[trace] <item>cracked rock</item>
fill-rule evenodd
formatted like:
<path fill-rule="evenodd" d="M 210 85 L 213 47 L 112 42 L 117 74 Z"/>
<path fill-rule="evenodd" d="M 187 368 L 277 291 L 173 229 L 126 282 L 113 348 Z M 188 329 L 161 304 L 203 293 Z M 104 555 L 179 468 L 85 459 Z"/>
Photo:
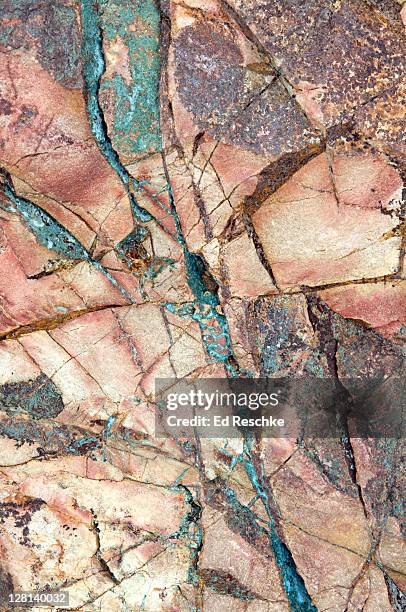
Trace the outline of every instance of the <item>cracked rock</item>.
<path fill-rule="evenodd" d="M 10 610 L 9 595 L 19 591 L 67 591 L 71 609 L 89 612 L 362 612 L 406 610 L 404 430 L 406 309 L 405 246 L 406 153 L 405 148 L 405 3 L 393 0 L 54 0 L 4 0 L 0 20 L 0 611 Z M 340 398 L 329 417 L 336 425 L 334 437 L 310 436 L 305 426 L 296 437 L 249 436 L 234 426 L 232 437 L 203 437 L 201 427 L 188 436 L 158 434 L 163 409 L 156 392 L 156 379 L 193 381 L 225 379 L 229 382 L 281 379 L 289 386 L 297 380 L 332 383 Z M 396 435 L 359 436 L 353 409 L 372 390 L 366 403 L 371 426 L 396 406 L 401 417 Z"/>

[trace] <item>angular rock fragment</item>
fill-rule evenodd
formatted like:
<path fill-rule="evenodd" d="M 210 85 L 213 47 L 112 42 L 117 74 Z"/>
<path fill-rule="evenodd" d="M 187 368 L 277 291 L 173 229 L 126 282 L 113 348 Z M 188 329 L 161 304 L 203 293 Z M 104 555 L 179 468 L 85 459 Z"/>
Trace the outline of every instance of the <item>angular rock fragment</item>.
<path fill-rule="evenodd" d="M 278 285 L 286 289 L 299 289 L 304 286 L 318 286 L 392 275 L 399 270 L 401 240 L 399 230 L 402 189 L 402 180 L 393 168 L 375 157 L 333 157 L 323 154 L 312 160 L 271 196 L 253 216 L 253 223 Z"/>
<path fill-rule="evenodd" d="M 218 140 L 262 154 L 278 157 L 288 152 L 300 150 L 304 145 L 317 143 L 320 139 L 318 131 L 313 129 L 302 110 L 285 86 L 278 79 L 278 75 L 270 64 L 261 60 L 261 53 L 252 48 L 252 43 L 231 23 L 224 24 L 198 20 L 177 32 L 174 41 L 173 74 L 173 84 L 180 102 L 191 115 L 201 131 L 207 131 Z"/>

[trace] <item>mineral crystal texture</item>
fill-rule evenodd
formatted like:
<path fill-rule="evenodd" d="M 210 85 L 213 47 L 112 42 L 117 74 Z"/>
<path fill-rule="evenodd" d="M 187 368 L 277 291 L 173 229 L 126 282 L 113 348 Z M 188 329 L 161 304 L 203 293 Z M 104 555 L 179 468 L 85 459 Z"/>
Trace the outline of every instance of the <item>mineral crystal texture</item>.
<path fill-rule="evenodd" d="M 334 379 L 344 390 L 347 380 L 399 375 L 399 391 L 405 397 L 406 282 L 405 271 L 406 135 L 406 3 L 386 0 L 3 0 L 0 18 L 0 481 L 0 610 L 11 610 L 9 595 L 19 591 L 67 591 L 70 609 L 85 611 L 206 612 L 401 612 L 406 609 L 405 437 L 359 438 L 347 431 L 335 438 L 166 438 L 156 436 L 155 379 L 318 377 Z"/>

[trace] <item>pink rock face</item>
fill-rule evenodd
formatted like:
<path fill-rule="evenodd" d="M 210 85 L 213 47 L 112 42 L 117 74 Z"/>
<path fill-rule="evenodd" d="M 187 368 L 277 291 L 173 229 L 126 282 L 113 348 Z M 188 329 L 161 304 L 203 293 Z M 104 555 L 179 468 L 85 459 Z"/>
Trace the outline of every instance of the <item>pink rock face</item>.
<path fill-rule="evenodd" d="M 26 55 L 13 54 L 8 61 L 2 62 L 3 80 L 6 84 L 3 104 L 7 105 L 8 112 L 2 115 L 2 160 L 25 185 L 20 193 L 29 197 L 39 197 L 38 203 L 51 213 L 81 240 L 87 224 L 93 232 L 92 236 L 107 234 L 105 239 L 119 240 L 126 235 L 125 223 L 131 223 L 131 213 L 124 189 L 92 139 L 86 116 L 85 102 L 80 92 L 68 90 L 55 81 L 47 71 Z M 72 225 L 76 217 L 76 226 Z"/>
<path fill-rule="evenodd" d="M 0 612 L 15 609 L 10 596 L 17 591 L 63 591 L 69 594 L 69 609 L 108 612 L 378 612 L 406 611 L 404 430 L 406 306 L 405 253 L 405 7 L 391 0 L 141 0 L 42 0 L 38 2 L 3 0 L 0 23 Z M 306 416 L 298 433 L 268 437 L 262 429 L 252 436 L 236 425 L 212 438 L 199 424 L 186 436 L 182 426 L 168 435 L 158 379 L 171 392 L 179 382 L 200 385 L 270 384 L 281 378 L 294 415 L 305 407 L 295 384 L 319 385 L 310 402 L 318 424 L 334 421 L 333 435 L 319 435 Z M 366 429 L 359 434 L 355 410 L 367 407 Z M 327 381 L 335 387 L 334 407 L 323 392 Z M 388 434 L 388 418 L 397 406 L 400 417 Z M 227 415 L 236 416 L 236 405 L 227 407 Z"/>
<path fill-rule="evenodd" d="M 345 317 L 365 322 L 369 326 L 378 330 L 385 336 L 394 338 L 400 337 L 402 328 L 406 322 L 406 285 L 404 281 L 386 283 L 382 282 L 370 284 L 358 284 L 351 286 L 339 287 L 325 290 L 320 292 L 320 297 L 335 311 Z"/>
<path fill-rule="evenodd" d="M 391 275 L 399 270 L 400 262 L 399 258 L 401 238 L 398 232 L 402 183 L 401 178 L 392 167 L 373 157 L 339 157 L 329 160 L 326 154 L 322 154 L 307 164 L 269 198 L 253 216 L 253 223 L 278 284 L 282 289 L 297 289 L 303 286 L 314 286 Z"/>

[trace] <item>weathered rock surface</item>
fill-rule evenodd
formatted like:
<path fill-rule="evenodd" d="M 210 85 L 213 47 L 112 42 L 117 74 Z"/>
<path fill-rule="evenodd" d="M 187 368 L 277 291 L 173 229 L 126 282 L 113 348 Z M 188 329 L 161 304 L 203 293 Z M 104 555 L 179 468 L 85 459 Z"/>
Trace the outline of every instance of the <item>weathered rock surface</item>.
<path fill-rule="evenodd" d="M 62 0 L 34 2 L 5 0 L 0 21 L 0 610 L 9 610 L 8 595 L 14 591 L 68 590 L 71 609 L 92 611 L 323 612 L 399 612 L 406 609 L 405 436 L 362 439 L 355 435 L 350 414 L 336 437 L 183 439 L 156 436 L 156 378 L 307 377 L 332 378 L 343 394 L 361 394 L 366 380 L 397 377 L 397 396 L 405 398 L 406 281 L 405 276 L 405 5 L 393 0 L 136 0 Z"/>
<path fill-rule="evenodd" d="M 399 272 L 401 239 L 399 229 L 401 221 L 402 183 L 400 175 L 389 165 L 371 156 L 341 156 L 329 158 L 326 154 L 321 154 L 308 163 L 270 197 L 253 216 L 252 220 L 266 257 L 272 268 L 278 285 L 283 289 L 299 289 L 304 286 L 318 286 L 386 276 Z"/>

